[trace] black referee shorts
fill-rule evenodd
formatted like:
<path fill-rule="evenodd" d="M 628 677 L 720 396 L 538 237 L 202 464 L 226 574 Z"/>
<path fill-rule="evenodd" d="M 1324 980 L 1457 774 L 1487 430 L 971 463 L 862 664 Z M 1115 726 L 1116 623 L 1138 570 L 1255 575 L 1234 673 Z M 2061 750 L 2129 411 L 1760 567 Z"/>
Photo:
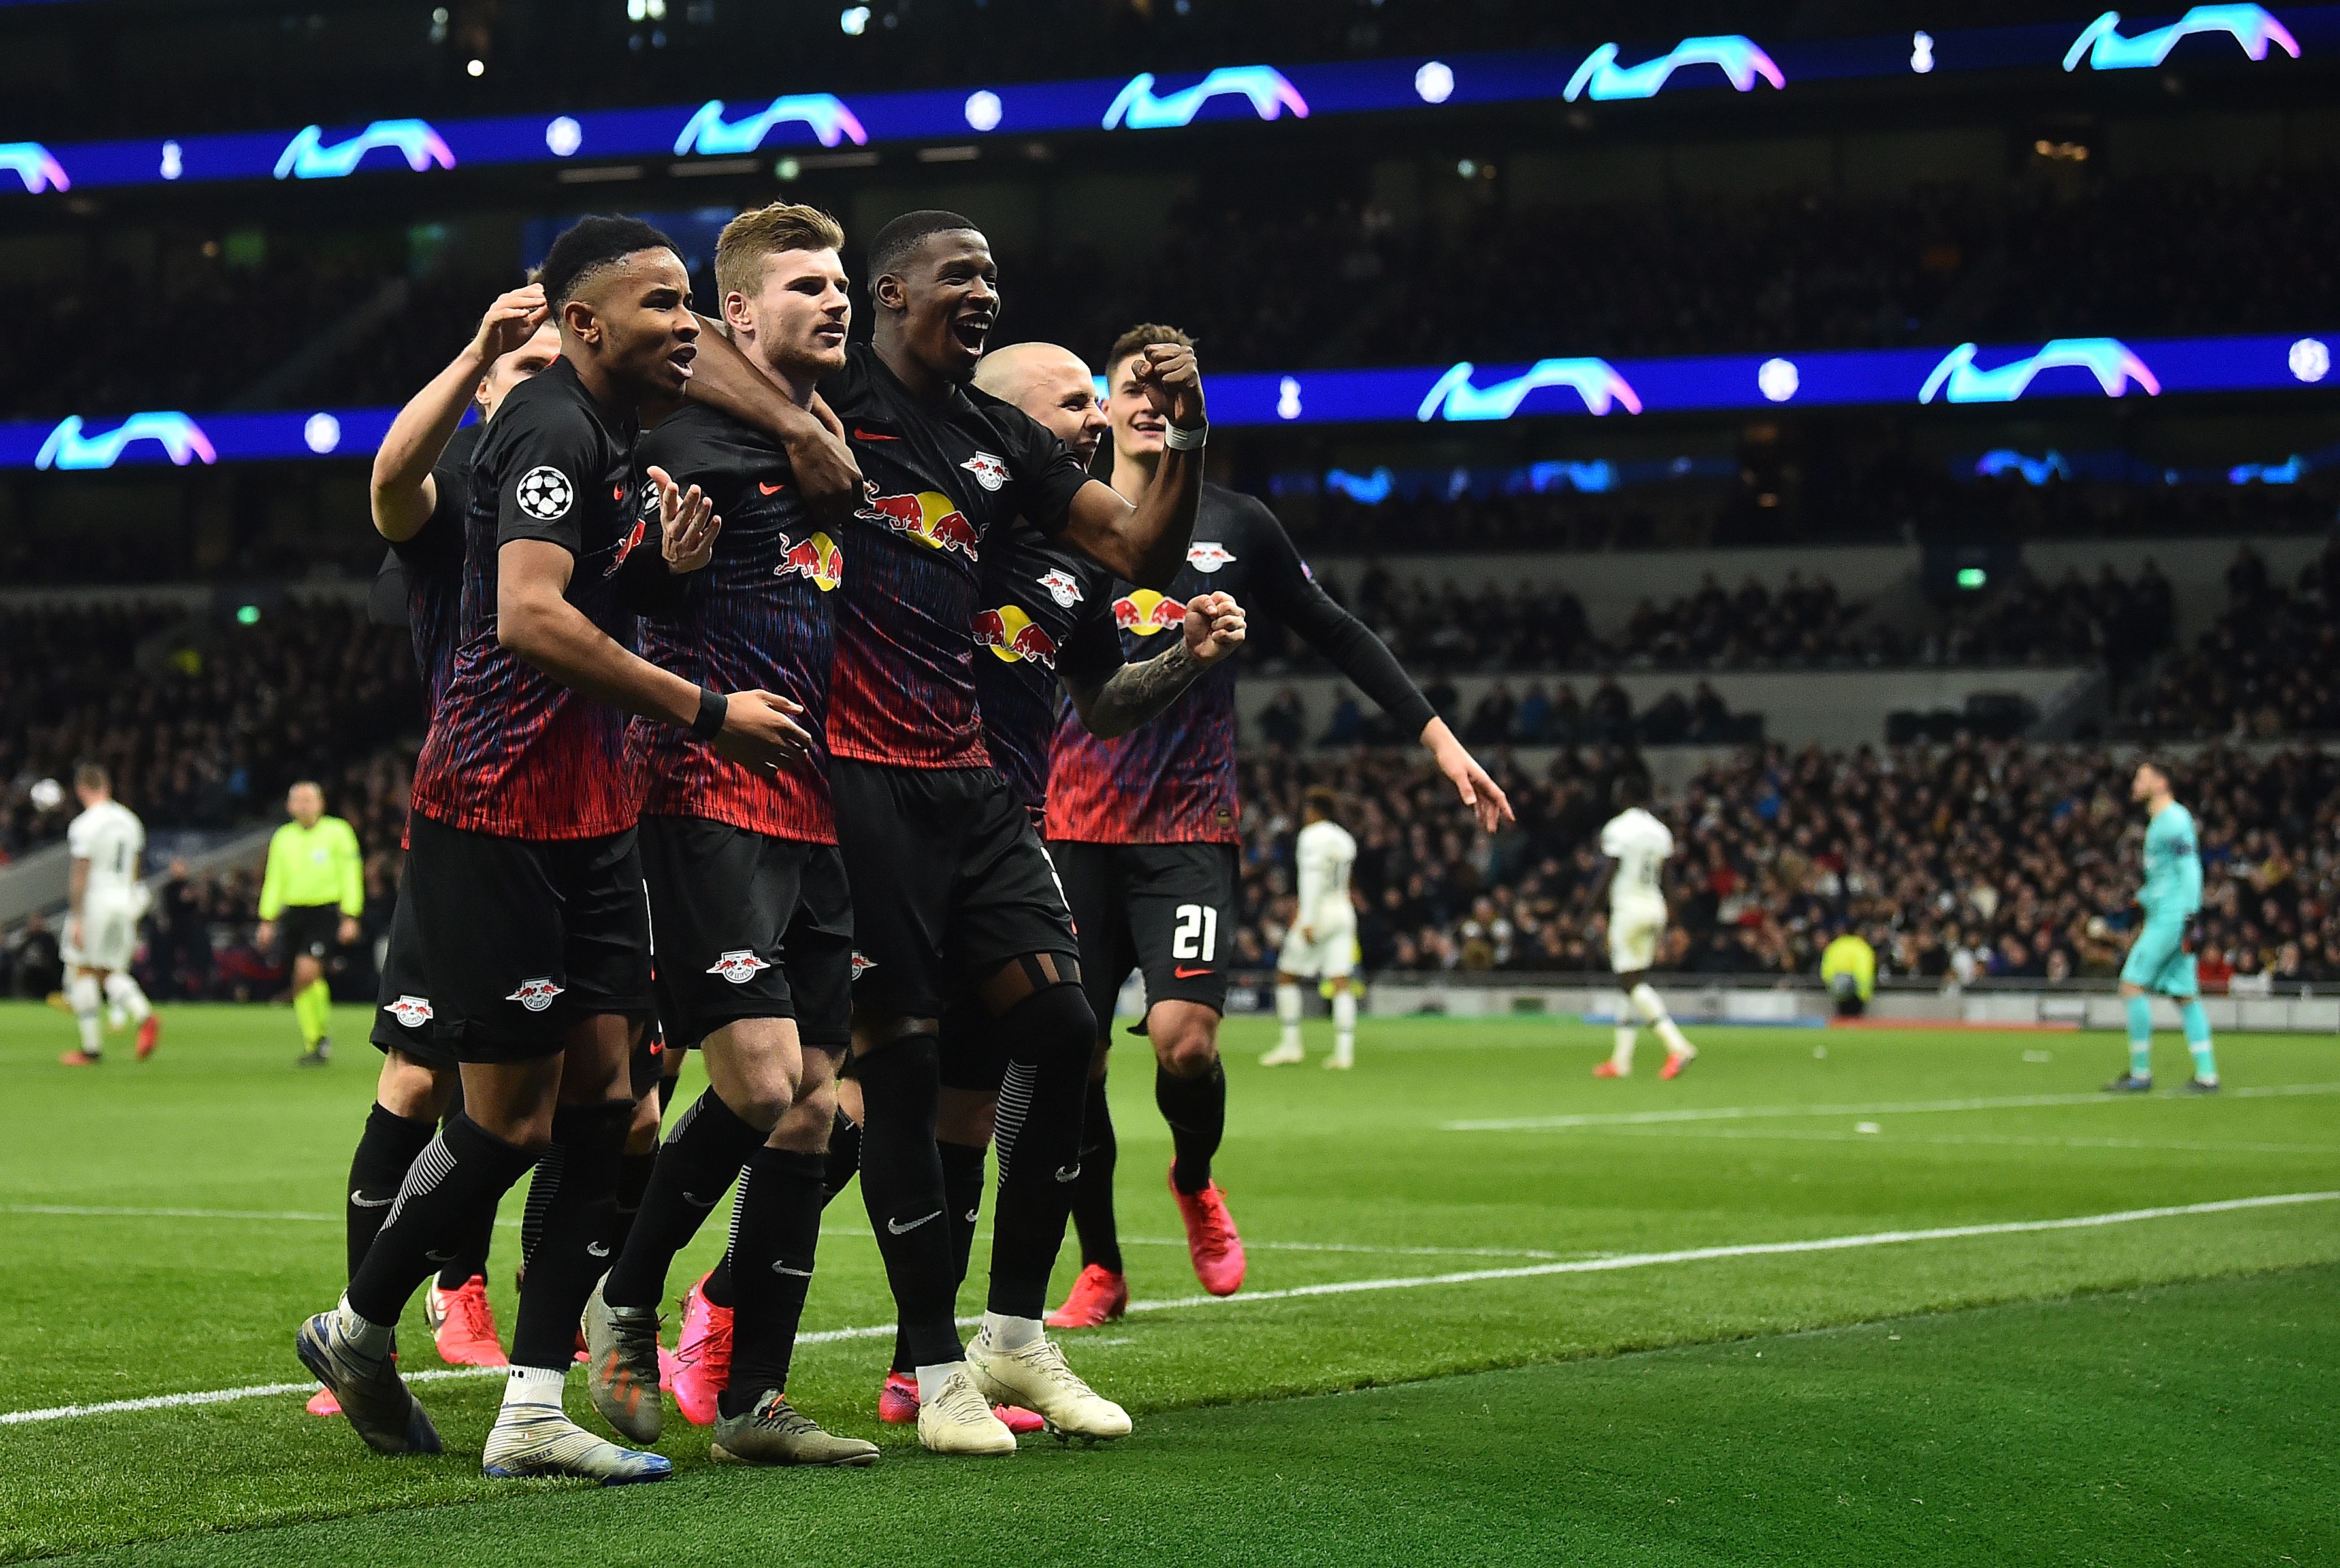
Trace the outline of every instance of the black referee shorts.
<path fill-rule="evenodd" d="M 652 1013 L 648 917 L 635 829 L 576 840 L 524 840 L 453 829 L 417 813 L 410 820 L 405 903 L 412 906 L 435 1036 L 463 1063 L 523 1060 L 560 1052 L 571 1022 L 581 1016 L 617 1014 L 646 1018 Z"/>
<path fill-rule="evenodd" d="M 342 910 L 336 903 L 312 906 L 289 906 L 282 909 L 276 922 L 282 961 L 288 974 L 296 957 L 308 957 L 322 961 L 338 947 Z"/>
<path fill-rule="evenodd" d="M 649 814 L 640 822 L 640 849 L 656 942 L 659 1008 L 670 1050 L 689 1049 L 728 1023 L 752 1017 L 794 1018 L 803 1045 L 839 1052 L 849 1043 L 854 918 L 842 858 L 835 846 L 780 839 L 702 818 Z"/>
<path fill-rule="evenodd" d="M 1083 985 L 1102 1030 L 1109 1027 L 1122 982 L 1134 967 L 1144 975 L 1146 1007 L 1162 1000 L 1192 1000 L 1224 1014 L 1228 986 L 1226 966 L 1235 927 L 1236 846 L 1213 843 L 1126 845 L 1059 840 L 1050 847 L 1079 935 Z"/>
<path fill-rule="evenodd" d="M 861 1006 L 917 1017 L 939 1018 L 967 988 L 1021 955 L 1050 953 L 1075 959 L 1078 950 L 1061 887 L 1023 806 L 1000 774 L 990 769 L 906 769 L 833 758 L 830 779 L 845 867 L 853 888 L 855 946 L 866 963 L 853 988 Z"/>

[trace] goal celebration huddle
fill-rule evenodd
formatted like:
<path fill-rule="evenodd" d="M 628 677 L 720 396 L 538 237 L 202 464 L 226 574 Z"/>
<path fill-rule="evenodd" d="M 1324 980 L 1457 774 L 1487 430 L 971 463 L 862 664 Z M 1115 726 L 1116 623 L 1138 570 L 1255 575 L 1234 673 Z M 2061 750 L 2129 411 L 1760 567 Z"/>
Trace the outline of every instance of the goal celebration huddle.
<path fill-rule="evenodd" d="M 1203 1286 L 1223 1295 L 1243 1285 L 1243 1241 L 1212 1168 L 1228 1112 L 1219 1049 L 1237 859 L 1234 669 L 1251 613 L 1272 617 L 1314 647 L 1423 744 L 1486 829 L 1510 807 L 1380 640 L 1324 592 L 1264 505 L 1203 480 L 1208 427 L 1195 345 L 1174 326 L 1134 326 L 1096 366 L 1055 344 L 989 345 L 1003 293 L 982 232 L 957 213 L 909 212 L 868 239 L 866 279 L 847 276 L 840 226 L 816 208 L 778 203 L 739 214 L 718 243 L 712 319 L 697 314 L 683 259 L 659 230 L 630 217 L 586 218 L 556 239 L 535 282 L 494 302 L 472 342 L 402 410 L 374 461 L 372 517 L 391 548 L 377 603 L 403 607 L 429 705 L 374 1032 L 383 1073 L 350 1168 L 347 1291 L 297 1333 L 321 1414 L 339 1413 L 380 1454 L 439 1452 L 442 1438 L 398 1370 L 394 1328 L 419 1288 L 449 1359 L 510 1367 L 501 1407 L 481 1446 L 487 1474 L 660 1480 L 668 1393 L 722 1463 L 858 1465 L 878 1454 L 789 1404 L 787 1379 L 827 1205 L 857 1177 L 898 1315 L 878 1409 L 944 1454 L 1009 1454 L 1020 1431 L 1099 1441 L 1129 1433 L 1128 1414 L 1076 1372 L 1046 1329 L 1095 1326 L 1128 1303 L 1112 1203 L 1115 1146 L 1103 1088 L 1115 998 L 1135 969 L 1175 1156 L 1165 1178 Z M 481 1280 L 498 1203 L 525 1180 L 521 1293 L 507 1355 Z M 680 1343 L 659 1340 L 671 1265 L 728 1192 L 735 1197 L 723 1262 L 684 1289 Z M 991 1184 L 982 1322 L 964 1339 L 955 1313 Z M 564 1414 L 562 1391 L 576 1364 L 611 1440 Z M 1050 1273 L 1076 1221 L 1084 1269 L 1052 1313 Z M 664 1097 L 694 1047 L 709 1087 L 669 1117 Z M 1284 966 L 1344 978 L 1345 952 Z M 851 341 L 857 293 L 875 317 L 869 342 Z"/>

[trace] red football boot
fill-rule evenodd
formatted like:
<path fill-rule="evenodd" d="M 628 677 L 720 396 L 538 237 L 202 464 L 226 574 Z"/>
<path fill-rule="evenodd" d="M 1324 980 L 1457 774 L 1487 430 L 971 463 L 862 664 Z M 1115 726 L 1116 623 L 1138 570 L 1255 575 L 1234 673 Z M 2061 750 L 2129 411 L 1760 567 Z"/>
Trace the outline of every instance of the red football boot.
<path fill-rule="evenodd" d="M 1695 1058 L 1696 1051 L 1671 1052 L 1659 1074 L 1662 1080 L 1671 1080 L 1679 1077 Z"/>
<path fill-rule="evenodd" d="M 1081 1270 L 1064 1304 L 1045 1318 L 1047 1327 L 1067 1329 L 1098 1327 L 1125 1315 L 1130 1296 L 1124 1275 L 1091 1263 Z"/>
<path fill-rule="evenodd" d="M 729 1384 L 733 1344 L 734 1310 L 711 1304 L 703 1295 L 703 1276 L 687 1294 L 682 1304 L 682 1320 L 678 1346 L 672 1354 L 670 1387 L 681 1414 L 695 1426 L 710 1426 L 718 1420 L 719 1394 Z"/>
<path fill-rule="evenodd" d="M 151 1057 L 158 1045 L 161 1032 L 159 1017 L 151 1013 L 140 1025 L 136 1036 L 135 1057 L 142 1061 Z"/>
<path fill-rule="evenodd" d="M 1227 1207 L 1223 1189 L 1215 1182 L 1192 1196 L 1178 1191 L 1173 1178 L 1169 1184 L 1185 1226 L 1195 1274 L 1209 1294 L 1221 1296 L 1233 1295 L 1240 1288 L 1244 1276 L 1246 1261 L 1244 1248 Z"/>
<path fill-rule="evenodd" d="M 430 1287 L 437 1309 L 434 1340 L 440 1357 L 450 1365 L 500 1367 L 511 1365 L 501 1343 L 483 1277 L 474 1275 L 454 1292 L 441 1291 L 434 1281 Z"/>
<path fill-rule="evenodd" d="M 1621 1068 L 1612 1060 L 1604 1060 L 1592 1069 L 1592 1076 L 1601 1079 L 1621 1078 L 1627 1076 L 1627 1071 Z"/>

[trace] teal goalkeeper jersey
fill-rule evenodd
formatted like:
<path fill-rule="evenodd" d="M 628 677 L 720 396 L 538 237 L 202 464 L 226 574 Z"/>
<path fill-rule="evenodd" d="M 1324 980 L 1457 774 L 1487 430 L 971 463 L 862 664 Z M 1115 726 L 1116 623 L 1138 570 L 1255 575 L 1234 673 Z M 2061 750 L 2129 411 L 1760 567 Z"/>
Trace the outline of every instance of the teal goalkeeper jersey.
<path fill-rule="evenodd" d="M 2150 917 L 2182 918 L 2195 914 L 2201 907 L 2203 875 L 2195 821 L 2187 809 L 2173 802 L 2154 816 L 2147 828 L 2143 849 L 2144 879 L 2137 900 Z"/>

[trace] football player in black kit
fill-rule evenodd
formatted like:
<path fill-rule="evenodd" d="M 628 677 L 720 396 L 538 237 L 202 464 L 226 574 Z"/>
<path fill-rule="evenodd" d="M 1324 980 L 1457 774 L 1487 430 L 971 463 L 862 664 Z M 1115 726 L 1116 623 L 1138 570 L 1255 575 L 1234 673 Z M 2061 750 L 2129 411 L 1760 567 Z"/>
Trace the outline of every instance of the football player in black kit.
<path fill-rule="evenodd" d="M 1134 967 L 1145 978 L 1145 1029 L 1156 1055 L 1155 1098 L 1175 1141 L 1167 1183 L 1185 1226 L 1194 1271 L 1207 1291 L 1224 1296 L 1240 1288 L 1246 1259 L 1211 1163 L 1225 1130 L 1226 1087 L 1216 1040 L 1227 987 L 1222 941 L 1233 941 L 1236 832 L 1234 672 L 1230 665 L 1195 683 L 1159 719 L 1119 739 L 1101 739 L 1067 717 L 1056 734 L 1047 799 L 1047 836 L 1080 933 L 1082 971 L 1095 1016 L 1106 1025 L 1121 982 Z M 1457 739 L 1377 637 L 1323 591 L 1274 514 L 1255 498 L 1206 483 L 1185 566 L 1163 590 L 1120 584 L 1115 606 L 1129 658 L 1143 659 L 1182 620 L 1188 596 L 1215 590 L 1232 592 L 1252 615 L 1271 616 L 1324 655 L 1428 749 L 1486 832 L 1512 816 L 1503 793 Z M 1100 1027 L 1074 1211 L 1086 1265 L 1069 1297 L 1047 1320 L 1054 1327 L 1092 1327 L 1120 1315 L 1127 1301 L 1111 1201 L 1115 1150 L 1104 1088 L 1107 1042 Z M 1190 342 L 1176 328 L 1144 325 L 1122 334 L 1106 361 L 1116 489 L 1144 485 L 1166 451 L 1166 432 L 1129 369 L 1163 347 Z"/>

